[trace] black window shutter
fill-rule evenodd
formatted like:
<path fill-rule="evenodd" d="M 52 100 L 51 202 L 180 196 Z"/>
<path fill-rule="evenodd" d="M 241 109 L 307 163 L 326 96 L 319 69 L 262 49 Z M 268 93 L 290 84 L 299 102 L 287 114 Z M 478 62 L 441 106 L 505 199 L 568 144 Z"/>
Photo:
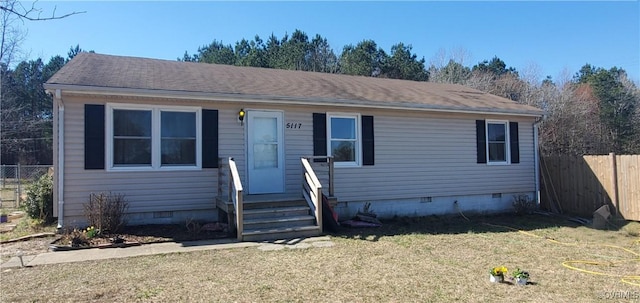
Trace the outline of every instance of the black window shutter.
<path fill-rule="evenodd" d="M 103 105 L 85 104 L 84 126 L 85 128 L 84 141 L 85 169 L 105 169 L 105 106 Z"/>
<path fill-rule="evenodd" d="M 326 114 L 322 113 L 313 113 L 313 150 L 314 156 L 327 156 L 327 149 L 326 118 Z M 315 162 L 327 162 L 320 159 L 321 160 L 315 160 Z"/>
<path fill-rule="evenodd" d="M 485 120 L 476 120 L 476 128 L 477 150 L 477 163 L 487 163 L 486 146 L 486 127 Z"/>
<path fill-rule="evenodd" d="M 516 122 L 510 122 L 509 125 L 510 147 L 511 159 L 511 163 L 520 163 L 519 152 L 519 140 L 518 123 Z"/>
<path fill-rule="evenodd" d="M 363 165 L 374 165 L 374 116 L 361 116 L 362 136 L 362 161 Z"/>
<path fill-rule="evenodd" d="M 218 168 L 218 129 L 218 110 L 212 110 L 202 109 L 202 168 Z"/>

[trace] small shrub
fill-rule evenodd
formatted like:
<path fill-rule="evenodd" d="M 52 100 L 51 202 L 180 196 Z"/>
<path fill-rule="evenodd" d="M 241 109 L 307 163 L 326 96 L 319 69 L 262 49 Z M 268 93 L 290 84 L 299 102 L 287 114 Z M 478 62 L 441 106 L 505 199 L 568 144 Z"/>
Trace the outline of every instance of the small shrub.
<path fill-rule="evenodd" d="M 532 199 L 527 195 L 522 194 L 520 195 L 515 195 L 514 198 L 513 205 L 515 209 L 515 214 L 520 215 L 530 214 L 537 209 L 537 205 L 536 201 Z"/>
<path fill-rule="evenodd" d="M 24 204 L 25 211 L 30 218 L 42 220 L 46 223 L 51 221 L 53 217 L 53 178 L 47 174 L 45 174 L 28 187 L 27 192 L 27 198 Z"/>
<path fill-rule="evenodd" d="M 117 233 L 121 227 L 125 225 L 125 215 L 128 205 L 123 194 L 101 193 L 99 194 L 91 194 L 90 196 L 89 203 L 84 204 L 84 212 L 90 226 L 95 227 L 95 228 L 99 234 L 112 233 Z"/>

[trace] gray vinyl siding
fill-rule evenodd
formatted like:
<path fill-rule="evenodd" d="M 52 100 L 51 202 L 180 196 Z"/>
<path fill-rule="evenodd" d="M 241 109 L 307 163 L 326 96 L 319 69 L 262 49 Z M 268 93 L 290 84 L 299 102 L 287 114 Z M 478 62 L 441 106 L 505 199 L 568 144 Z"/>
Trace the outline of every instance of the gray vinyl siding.
<path fill-rule="evenodd" d="M 63 98 L 65 106 L 65 162 L 64 183 L 65 217 L 83 217 L 83 203 L 87 203 L 90 193 L 109 192 L 124 194 L 129 202 L 129 212 L 136 213 L 171 211 L 211 210 L 215 208 L 215 200 L 218 190 L 218 168 L 183 171 L 116 172 L 103 170 L 84 170 L 84 104 L 104 104 L 108 102 L 137 103 L 179 106 L 198 106 L 219 111 L 219 158 L 233 157 L 236 161 L 243 185 L 246 189 L 246 123 L 243 127 L 237 120 L 237 114 L 241 107 L 247 110 L 280 110 L 284 112 L 284 123 L 301 123 L 301 128 L 284 129 L 285 159 L 285 193 L 298 194 L 301 190 L 301 172 L 300 157 L 313 155 L 313 135 L 312 112 L 340 112 L 374 116 L 375 165 L 335 169 L 335 194 L 339 201 L 399 200 L 426 197 L 481 195 L 500 193 L 533 192 L 535 188 L 532 118 L 523 118 L 443 113 L 430 113 L 413 111 L 331 108 L 312 106 L 273 105 L 245 103 L 172 100 L 163 100 L 68 96 Z M 508 165 L 476 164 L 476 119 L 495 119 L 519 122 L 520 163 Z M 326 168 L 318 168 L 318 177 L 326 181 Z"/>
<path fill-rule="evenodd" d="M 313 143 L 312 112 L 303 109 L 295 108 L 285 111 L 285 127 L 287 123 L 301 123 L 301 128 L 285 128 L 285 156 L 286 166 L 285 188 L 288 193 L 302 193 L 302 170 L 301 157 L 313 156 Z"/>
<path fill-rule="evenodd" d="M 400 199 L 428 197 L 474 195 L 501 193 L 533 192 L 535 188 L 534 157 L 532 119 L 488 117 L 468 115 L 449 115 L 445 118 L 429 115 L 421 116 L 376 111 L 364 113 L 374 115 L 375 165 L 355 168 L 336 168 L 335 177 L 335 195 L 342 201 L 359 201 Z M 488 118 L 508 120 L 519 123 L 520 164 L 498 165 L 476 164 L 476 133 L 475 120 Z"/>
<path fill-rule="evenodd" d="M 158 105 L 169 105 L 200 106 L 207 109 L 217 109 L 219 113 L 219 158 L 233 157 L 237 164 L 242 183 L 247 189 L 246 168 L 246 144 L 245 135 L 246 123 L 243 127 L 236 119 L 240 107 L 227 102 L 215 103 L 153 100 L 132 100 L 106 99 L 97 97 L 91 98 L 65 97 L 65 185 L 64 196 L 66 217 L 83 217 L 83 204 L 87 202 L 91 193 L 108 192 L 124 194 L 129 204 L 129 213 L 211 209 L 215 207 L 215 201 L 218 191 L 218 169 L 207 169 L 187 171 L 120 172 L 101 170 L 84 170 L 84 104 L 129 103 L 140 103 Z M 302 108 L 284 110 L 284 123 L 301 123 L 302 127 L 298 129 L 285 129 L 285 193 L 295 194 L 301 191 L 301 172 L 300 157 L 312 155 L 312 124 L 310 111 Z M 280 106 L 248 105 L 244 109 L 251 110 L 282 110 Z"/>
<path fill-rule="evenodd" d="M 208 169 L 185 171 L 118 172 L 102 170 L 84 170 L 84 104 L 106 104 L 106 100 L 98 98 L 86 98 L 70 97 L 64 98 L 65 106 L 65 181 L 64 185 L 65 217 L 83 217 L 83 204 L 88 202 L 90 193 L 110 192 L 124 195 L 129 204 L 129 213 L 214 209 L 218 174 L 218 169 Z M 151 102 L 151 104 L 168 104 L 161 102 Z M 134 103 L 128 99 L 126 103 Z"/>

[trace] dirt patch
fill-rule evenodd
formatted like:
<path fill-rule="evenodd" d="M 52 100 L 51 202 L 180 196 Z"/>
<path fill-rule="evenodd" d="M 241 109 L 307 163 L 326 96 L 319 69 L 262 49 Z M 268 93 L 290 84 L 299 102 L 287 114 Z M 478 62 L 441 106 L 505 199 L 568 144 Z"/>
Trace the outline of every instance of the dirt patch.
<path fill-rule="evenodd" d="M 179 242 L 201 240 L 222 238 L 231 236 L 228 231 L 226 225 L 215 223 L 211 223 L 209 224 L 205 224 L 195 229 L 185 227 L 187 226 L 177 224 L 173 225 L 142 225 L 126 227 L 120 235 L 124 237 L 130 237 L 134 240 L 142 243 L 163 242 L 170 241 Z"/>
<path fill-rule="evenodd" d="M 47 252 L 49 247 L 50 243 L 56 239 L 56 237 L 48 237 L 44 238 L 40 238 L 21 241 L 10 243 L 0 244 L 0 261 L 4 262 L 15 256 L 20 252 L 24 255 L 35 255 Z"/>
<path fill-rule="evenodd" d="M 53 244 L 57 246 L 90 247 L 101 247 L 111 244 L 130 243 L 147 244 L 151 243 L 192 241 L 223 238 L 231 236 L 226 230 L 226 226 L 216 223 L 200 225 L 197 229 L 189 228 L 183 225 L 174 225 L 170 224 L 164 225 L 151 225 L 127 226 L 119 233 L 90 237 L 88 230 L 75 230 L 69 231 L 59 237 Z"/>
<path fill-rule="evenodd" d="M 25 255 L 36 255 L 47 251 L 50 242 L 56 239 L 55 236 L 37 237 L 31 238 L 26 236 L 37 234 L 55 233 L 55 225 L 44 225 L 35 223 L 35 221 L 27 217 L 24 212 L 6 208 L 1 210 L 10 214 L 9 222 L 0 223 L 0 262 L 4 262 L 15 256 L 20 252 Z M 22 238 L 25 237 L 25 240 L 17 241 L 9 243 L 3 243 L 14 239 Z"/>

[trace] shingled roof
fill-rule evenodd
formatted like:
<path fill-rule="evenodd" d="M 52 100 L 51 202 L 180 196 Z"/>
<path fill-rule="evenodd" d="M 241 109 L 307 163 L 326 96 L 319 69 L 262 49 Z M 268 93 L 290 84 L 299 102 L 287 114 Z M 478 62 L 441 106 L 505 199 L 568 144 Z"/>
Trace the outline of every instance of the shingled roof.
<path fill-rule="evenodd" d="M 173 98 L 188 98 L 194 96 L 216 100 L 223 98 L 232 98 L 252 99 L 265 101 L 323 105 L 356 106 L 386 108 L 408 108 L 439 111 L 455 111 L 511 114 L 537 116 L 542 115 L 542 110 L 530 106 L 519 104 L 508 99 L 479 91 L 462 85 L 446 84 L 311 72 L 197 63 L 98 54 L 82 52 L 72 59 L 45 84 L 45 88 L 49 90 L 59 89 L 72 91 L 104 94 L 115 93 L 122 95 L 160 95 Z"/>

